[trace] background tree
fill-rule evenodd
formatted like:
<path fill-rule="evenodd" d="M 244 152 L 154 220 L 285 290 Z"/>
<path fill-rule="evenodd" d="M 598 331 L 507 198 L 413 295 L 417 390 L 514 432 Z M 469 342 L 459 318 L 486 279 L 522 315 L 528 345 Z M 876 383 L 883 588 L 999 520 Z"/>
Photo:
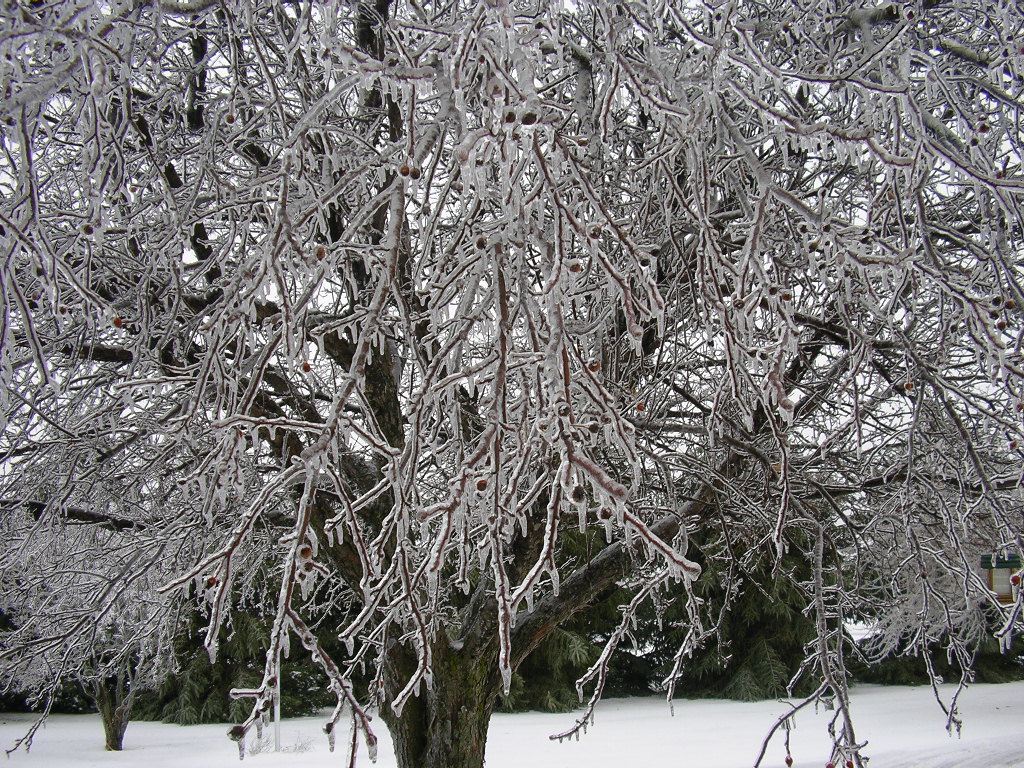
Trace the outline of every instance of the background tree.
<path fill-rule="evenodd" d="M 128 542 L 109 526 L 55 524 L 24 510 L 7 510 L 2 525 L 3 545 L 0 576 L 7 620 L 0 633 L 0 663 L 4 691 L 19 691 L 45 716 L 56 706 L 67 706 L 71 685 L 100 713 L 107 750 L 120 751 L 136 697 L 143 688 L 154 687 L 171 660 L 167 652 L 169 631 L 175 620 L 171 601 L 156 593 L 153 583 L 166 576 L 146 558 L 146 549 L 137 535 Z M 20 742 L 30 746 L 40 719 Z M 148 566 L 136 571 L 140 559 Z"/>
<path fill-rule="evenodd" d="M 98 484 L 146 502 L 136 568 L 170 567 L 167 591 L 190 592 L 208 609 L 211 655 L 239 583 L 274 560 L 279 588 L 265 669 L 250 716 L 231 732 L 238 740 L 269 711 L 282 651 L 297 640 L 322 667 L 338 702 L 328 733 L 346 712 L 372 750 L 376 739 L 351 683 L 352 669 L 373 669 L 372 689 L 403 766 L 481 766 L 488 718 L 516 668 L 561 623 L 628 576 L 638 588 L 582 686 L 600 696 L 609 658 L 644 601 L 677 588 L 688 626 L 669 681 L 722 623 L 691 591 L 701 560 L 731 593 L 743 574 L 787 573 L 786 552 L 803 552 L 807 572 L 791 571 L 816 629 L 802 668 L 817 697 L 836 699 L 835 760 L 863 764 L 846 697 L 846 617 L 872 617 L 890 643 L 944 644 L 966 669 L 988 605 L 1005 643 L 1021 624 L 1021 604 L 999 605 L 975 569 L 980 552 L 1021 552 L 1020 168 L 1021 12 L 1011 1 L 937 0 L 857 6 L 832 0 L 645 3 L 193 2 L 75 2 L 6 4 L 0 12 L 3 226 L 2 495 L 9 509 L 34 508 L 54 531 L 70 519 L 125 520 L 119 496 L 94 494 Z M 329 579 L 341 582 L 361 608 L 337 629 L 348 655 L 329 654 L 312 631 L 302 594 Z"/>

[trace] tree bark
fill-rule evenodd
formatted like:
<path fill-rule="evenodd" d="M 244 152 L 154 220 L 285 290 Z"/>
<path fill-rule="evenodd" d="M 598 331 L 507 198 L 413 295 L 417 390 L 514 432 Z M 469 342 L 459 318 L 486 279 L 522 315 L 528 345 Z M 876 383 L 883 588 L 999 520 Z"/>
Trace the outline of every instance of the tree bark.
<path fill-rule="evenodd" d="M 127 689 L 127 682 L 119 675 L 111 675 L 94 682 L 89 686 L 89 695 L 93 700 L 100 714 L 105 734 L 105 748 L 109 751 L 122 751 L 124 735 L 129 721 L 130 709 L 130 694 Z"/>
<path fill-rule="evenodd" d="M 501 682 L 497 672 L 497 646 L 493 641 L 471 651 L 455 650 L 445 639 L 436 643 L 432 687 L 422 687 L 418 695 L 408 700 L 400 716 L 393 712 L 389 705 L 411 674 L 415 660 L 407 648 L 397 648 L 391 653 L 385 673 L 387 700 L 382 707 L 382 716 L 392 735 L 398 768 L 483 768 L 487 731 Z"/>

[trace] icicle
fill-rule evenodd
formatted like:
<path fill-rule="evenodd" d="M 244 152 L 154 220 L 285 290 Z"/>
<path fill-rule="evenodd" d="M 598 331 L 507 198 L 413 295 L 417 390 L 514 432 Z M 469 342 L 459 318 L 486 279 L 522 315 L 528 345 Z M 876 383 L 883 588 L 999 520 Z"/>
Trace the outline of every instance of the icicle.
<path fill-rule="evenodd" d="M 244 761 L 245 753 L 245 739 L 246 731 L 244 725 L 234 725 L 229 729 L 228 734 L 229 738 L 237 743 L 239 752 L 239 759 Z"/>
<path fill-rule="evenodd" d="M 502 664 L 500 670 L 502 679 L 503 691 L 503 696 L 509 696 L 512 677 L 511 667 L 507 664 Z"/>
<path fill-rule="evenodd" d="M 377 759 L 377 740 L 376 736 L 369 732 L 366 732 L 365 739 L 370 760 L 375 763 Z"/>
<path fill-rule="evenodd" d="M 391 708 L 396 718 L 401 719 L 403 710 L 405 705 L 410 697 L 407 696 L 399 700 L 392 703 Z"/>

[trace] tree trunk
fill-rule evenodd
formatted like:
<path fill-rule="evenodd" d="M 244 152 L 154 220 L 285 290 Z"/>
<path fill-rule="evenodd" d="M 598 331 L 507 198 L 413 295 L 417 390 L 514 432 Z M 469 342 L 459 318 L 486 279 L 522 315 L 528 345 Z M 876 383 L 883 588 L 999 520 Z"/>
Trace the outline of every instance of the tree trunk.
<path fill-rule="evenodd" d="M 105 736 L 105 748 L 109 751 L 121 751 L 123 747 L 123 738 L 128 725 L 130 710 L 130 695 L 125 681 L 118 675 L 105 677 L 98 681 L 93 682 L 89 688 L 89 693 L 99 712 L 103 724 Z"/>
<path fill-rule="evenodd" d="M 405 649 L 392 655 L 388 668 L 386 689 L 390 700 L 382 705 L 382 716 L 392 735 L 398 768 L 483 768 L 487 732 L 500 684 L 497 669 L 496 650 L 489 644 L 485 649 L 478 649 L 472 654 L 459 652 L 449 648 L 437 649 L 433 671 L 433 686 L 429 689 L 421 688 L 419 695 L 408 699 L 400 717 L 391 710 L 390 703 L 407 680 L 414 667 L 414 661 Z M 444 639 L 436 645 L 448 644 Z"/>

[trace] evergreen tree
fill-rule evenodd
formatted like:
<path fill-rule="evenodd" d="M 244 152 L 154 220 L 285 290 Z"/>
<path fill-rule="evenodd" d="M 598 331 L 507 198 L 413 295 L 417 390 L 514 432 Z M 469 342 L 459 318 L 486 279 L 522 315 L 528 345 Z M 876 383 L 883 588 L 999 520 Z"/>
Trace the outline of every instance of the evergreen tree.
<path fill-rule="evenodd" d="M 800 669 L 807 643 L 814 637 L 814 623 L 803 613 L 808 600 L 797 584 L 808 566 L 799 556 L 790 555 L 774 574 L 771 559 L 754 563 L 735 591 L 728 595 L 721 585 L 727 582 L 711 563 L 704 563 L 705 571 L 693 588 L 720 618 L 719 630 L 712 642 L 696 650 L 684 663 L 676 690 L 680 696 L 719 697 L 748 701 L 786 696 L 788 685 Z M 621 618 L 620 607 L 629 601 L 629 590 L 619 586 L 589 608 L 577 615 L 535 652 L 514 677 L 510 696 L 501 700 L 505 710 L 538 709 L 548 711 L 568 710 L 580 703 L 574 682 L 596 658 Z M 606 693 L 612 696 L 645 695 L 659 690 L 674 668 L 674 650 L 680 646 L 689 627 L 684 606 L 676 600 L 645 603 L 637 612 L 635 626 L 610 665 Z M 798 685 L 796 693 L 806 693 L 806 684 Z"/>
<path fill-rule="evenodd" d="M 791 556 L 784 559 L 782 570 L 773 573 L 770 564 L 760 563 L 755 572 L 747 575 L 722 616 L 722 627 L 715 643 L 697 652 L 686 666 L 677 691 L 684 696 L 712 696 L 748 701 L 785 696 L 790 682 L 798 672 L 805 655 L 806 644 L 815 636 L 813 623 L 803 612 L 808 600 L 786 572 L 786 565 L 796 568 L 802 564 Z M 702 580 L 708 598 L 724 606 L 726 597 L 718 587 L 713 571 L 708 570 Z M 804 692 L 804 685 L 797 692 Z"/>
<path fill-rule="evenodd" d="M 499 696 L 497 710 L 506 712 L 537 710 L 549 712 L 566 712 L 578 706 L 579 701 L 574 682 L 597 657 L 600 650 L 591 637 L 577 626 L 559 628 L 551 632 L 514 674 L 508 695 Z M 590 614 L 586 614 L 573 625 L 583 624 Z"/>
<path fill-rule="evenodd" d="M 220 645 L 221 651 L 214 662 L 203 645 L 202 617 L 194 615 L 176 643 L 177 669 L 170 671 L 156 690 L 140 698 L 136 708 L 137 718 L 185 725 L 234 722 L 244 717 L 251 705 L 246 699 L 231 698 L 232 689 L 251 689 L 259 683 L 266 660 L 269 620 L 264 614 L 239 612 L 233 615 L 230 631 L 224 631 Z M 305 656 L 296 654 L 295 659 L 285 659 L 282 664 L 281 711 L 283 716 L 290 717 L 308 715 L 333 703 L 332 693 L 323 687 L 322 677 Z"/>

